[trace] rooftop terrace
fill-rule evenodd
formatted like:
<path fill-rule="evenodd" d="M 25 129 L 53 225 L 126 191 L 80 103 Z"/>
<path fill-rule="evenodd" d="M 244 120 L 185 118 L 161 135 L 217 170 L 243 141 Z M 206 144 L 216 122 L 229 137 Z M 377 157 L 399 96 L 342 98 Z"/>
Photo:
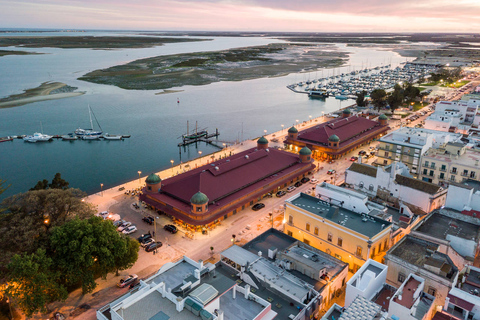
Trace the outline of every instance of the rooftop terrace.
<path fill-rule="evenodd" d="M 292 205 L 314 214 L 321 219 L 326 219 L 333 223 L 343 226 L 367 237 L 372 238 L 381 232 L 385 229 L 390 227 L 391 223 L 385 220 L 375 217 L 361 214 L 336 206 L 332 205 L 329 203 L 303 193 L 301 193 L 296 197 L 289 201 Z"/>
<path fill-rule="evenodd" d="M 435 213 L 423 221 L 416 230 L 425 234 L 427 234 L 440 239 L 447 239 L 448 234 L 465 239 L 471 240 L 478 241 L 480 232 L 479 228 L 476 225 L 443 215 L 439 213 Z"/>

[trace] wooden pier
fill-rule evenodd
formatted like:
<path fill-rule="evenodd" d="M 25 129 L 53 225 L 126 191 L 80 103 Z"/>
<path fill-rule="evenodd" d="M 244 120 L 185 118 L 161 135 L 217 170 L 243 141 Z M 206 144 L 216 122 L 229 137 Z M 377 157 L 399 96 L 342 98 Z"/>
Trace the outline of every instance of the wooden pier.
<path fill-rule="evenodd" d="M 216 144 L 215 141 L 209 140 L 212 138 L 217 137 L 220 135 L 217 128 L 216 128 L 215 133 L 207 134 L 204 136 L 193 138 L 186 138 L 188 137 L 183 138 L 183 142 L 179 143 L 178 142 L 178 147 L 184 147 L 193 143 L 202 142 L 204 142 L 216 147 L 220 149 L 223 149 L 223 145 L 221 146 Z"/>

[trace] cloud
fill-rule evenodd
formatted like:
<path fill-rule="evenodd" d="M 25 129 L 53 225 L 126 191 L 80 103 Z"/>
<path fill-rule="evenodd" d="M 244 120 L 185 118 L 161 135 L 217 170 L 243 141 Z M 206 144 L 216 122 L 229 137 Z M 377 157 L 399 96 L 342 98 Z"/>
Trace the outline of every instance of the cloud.
<path fill-rule="evenodd" d="M 325 31 L 384 32 L 430 32 L 435 31 L 476 32 L 480 27 L 480 1 L 476 0 L 345 0 L 288 0 L 118 0 L 3 0 L 0 15 L 0 27 L 103 28 L 108 29 L 161 30 L 287 31 L 308 31 L 321 32 Z"/>

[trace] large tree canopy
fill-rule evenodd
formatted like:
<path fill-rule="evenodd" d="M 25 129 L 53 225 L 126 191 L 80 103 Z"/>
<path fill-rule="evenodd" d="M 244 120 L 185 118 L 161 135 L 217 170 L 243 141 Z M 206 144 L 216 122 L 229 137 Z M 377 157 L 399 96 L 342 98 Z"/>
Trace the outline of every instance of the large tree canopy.
<path fill-rule="evenodd" d="M 6 267 L 10 261 L 14 254 L 31 253 L 35 252 L 39 248 L 48 248 L 48 237 L 51 229 L 77 217 L 83 219 L 92 216 L 95 212 L 91 205 L 82 201 L 82 199 L 86 194 L 77 189 L 69 189 L 65 190 L 57 189 L 30 191 L 7 198 L 0 205 L 0 209 L 5 211 L 0 217 L 0 253 L 0 274 L 6 271 Z"/>
<path fill-rule="evenodd" d="M 83 293 L 89 293 L 96 287 L 95 276 L 99 275 L 105 278 L 108 273 L 113 272 L 131 267 L 137 259 L 139 245 L 135 240 L 118 233 L 112 223 L 104 220 L 99 217 L 92 217 L 85 220 L 76 219 L 68 222 L 64 225 L 56 228 L 52 231 L 51 238 L 51 247 L 53 250 L 53 258 L 62 275 L 62 280 L 68 286 L 77 284 L 81 284 Z"/>
<path fill-rule="evenodd" d="M 38 249 L 35 253 L 31 254 L 15 255 L 14 256 L 8 266 L 9 271 L 8 276 L 8 282 L 6 294 L 14 299 L 27 316 L 29 316 L 38 311 L 46 312 L 48 303 L 59 300 L 65 300 L 68 294 L 64 286 L 58 284 L 59 274 L 52 266 L 53 262 L 46 254 L 45 249 Z"/>
<path fill-rule="evenodd" d="M 372 103 L 375 107 L 379 111 L 386 106 L 386 94 L 385 90 L 381 89 L 376 89 L 371 92 L 370 97 L 372 101 Z"/>

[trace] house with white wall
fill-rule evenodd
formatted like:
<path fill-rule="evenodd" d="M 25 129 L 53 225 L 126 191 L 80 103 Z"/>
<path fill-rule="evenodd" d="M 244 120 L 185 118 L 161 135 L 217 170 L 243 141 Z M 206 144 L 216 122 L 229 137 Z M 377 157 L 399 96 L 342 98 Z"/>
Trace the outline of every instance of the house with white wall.
<path fill-rule="evenodd" d="M 413 209 L 418 209 L 426 213 L 441 207 L 445 204 L 447 189 L 434 184 L 413 178 L 409 171 L 409 167 L 401 162 L 393 162 L 392 164 L 384 167 L 376 167 L 366 164 L 354 163 L 345 171 L 345 181 L 347 185 L 355 190 L 363 192 L 371 197 L 376 197 L 391 203 L 400 208 L 402 203 Z"/>
<path fill-rule="evenodd" d="M 456 277 L 454 281 L 453 286 L 448 295 L 445 301 L 443 311 L 449 314 L 460 319 L 467 320 L 467 319 L 476 320 L 480 320 L 480 269 L 473 266 L 466 266 Z"/>

